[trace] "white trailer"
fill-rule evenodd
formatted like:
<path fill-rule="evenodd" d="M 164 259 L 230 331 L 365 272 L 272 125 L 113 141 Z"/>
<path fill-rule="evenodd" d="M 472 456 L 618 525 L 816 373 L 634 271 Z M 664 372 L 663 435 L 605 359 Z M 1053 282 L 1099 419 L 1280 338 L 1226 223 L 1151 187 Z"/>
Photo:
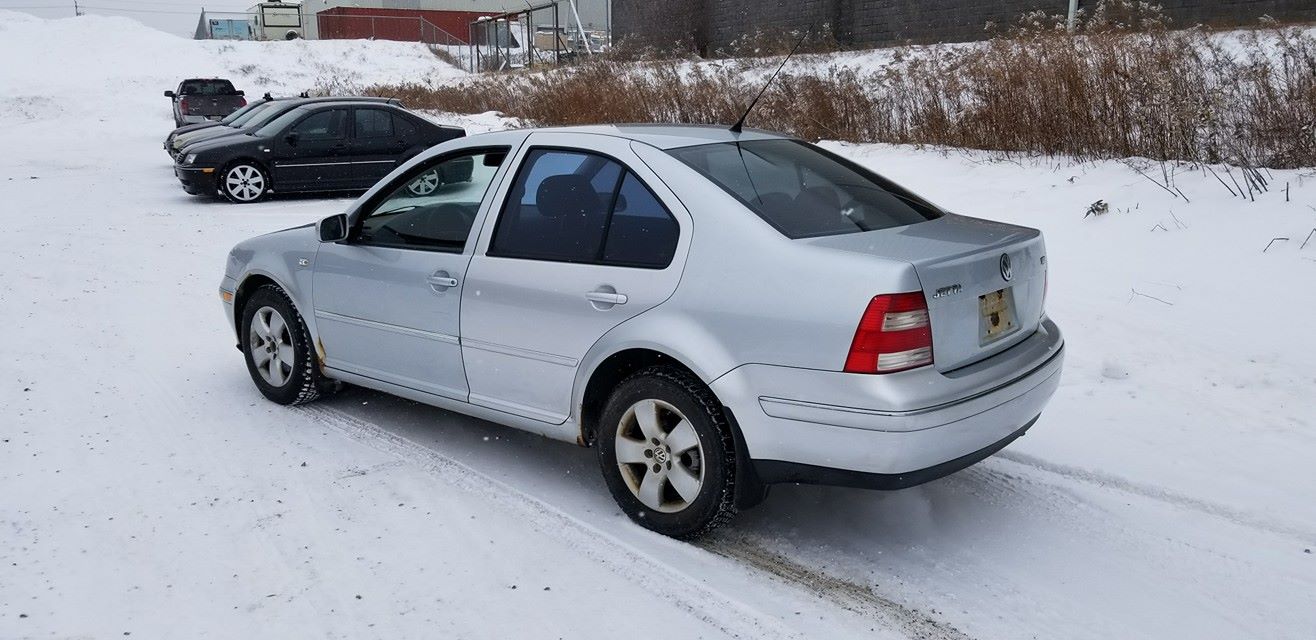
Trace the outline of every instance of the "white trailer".
<path fill-rule="evenodd" d="M 252 17 L 252 31 L 256 40 L 291 40 L 305 37 L 304 23 L 300 4 L 280 2 L 266 2 L 255 5 L 248 10 Z"/>

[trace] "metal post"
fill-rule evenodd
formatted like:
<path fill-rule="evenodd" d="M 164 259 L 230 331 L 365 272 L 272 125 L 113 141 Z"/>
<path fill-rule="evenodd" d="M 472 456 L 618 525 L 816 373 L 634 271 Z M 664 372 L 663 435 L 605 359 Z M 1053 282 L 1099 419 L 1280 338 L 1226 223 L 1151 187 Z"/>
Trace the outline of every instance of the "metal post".
<path fill-rule="evenodd" d="M 1068 16 L 1067 21 L 1067 29 L 1071 34 L 1076 30 L 1077 14 L 1079 0 L 1069 0 Z"/>
<path fill-rule="evenodd" d="M 584 29 L 577 10 L 575 0 L 569 0 L 570 8 L 578 29 L 579 36 L 584 44 L 587 52 L 592 55 L 594 53 Z"/>

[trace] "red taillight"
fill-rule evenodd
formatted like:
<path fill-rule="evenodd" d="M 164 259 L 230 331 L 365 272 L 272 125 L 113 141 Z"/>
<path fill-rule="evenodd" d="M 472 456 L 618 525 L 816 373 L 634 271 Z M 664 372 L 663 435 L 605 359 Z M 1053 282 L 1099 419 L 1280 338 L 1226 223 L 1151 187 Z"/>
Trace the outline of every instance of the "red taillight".
<path fill-rule="evenodd" d="M 188 98 L 184 97 L 180 99 L 179 107 L 181 112 L 185 114 L 188 113 L 189 107 Z"/>
<path fill-rule="evenodd" d="M 244 97 L 239 97 L 239 108 L 247 106 L 247 102 Z"/>
<path fill-rule="evenodd" d="M 860 321 L 847 357 L 844 370 L 851 373 L 890 373 L 928 365 L 933 362 L 932 341 L 927 304 L 922 292 L 877 295 L 869 303 Z"/>

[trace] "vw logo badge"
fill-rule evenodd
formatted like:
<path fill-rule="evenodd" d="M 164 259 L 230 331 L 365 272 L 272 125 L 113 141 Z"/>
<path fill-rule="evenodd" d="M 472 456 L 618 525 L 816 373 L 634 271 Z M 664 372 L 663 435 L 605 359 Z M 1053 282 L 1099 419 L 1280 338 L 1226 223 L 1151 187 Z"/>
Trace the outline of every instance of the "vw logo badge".
<path fill-rule="evenodd" d="M 1011 260 L 1008 254 L 1002 254 L 1000 258 L 1000 271 L 1001 275 L 1005 281 L 1009 281 L 1012 279 L 1013 275 Z"/>

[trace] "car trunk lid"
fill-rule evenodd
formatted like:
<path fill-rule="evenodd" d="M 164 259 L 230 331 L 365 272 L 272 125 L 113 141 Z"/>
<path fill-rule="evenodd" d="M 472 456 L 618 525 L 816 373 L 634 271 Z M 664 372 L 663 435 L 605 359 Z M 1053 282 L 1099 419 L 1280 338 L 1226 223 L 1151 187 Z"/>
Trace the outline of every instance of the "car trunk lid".
<path fill-rule="evenodd" d="M 981 360 L 1014 346 L 1036 330 L 1042 317 L 1045 288 L 1045 249 L 1041 233 L 1035 229 L 955 215 L 949 215 L 927 222 L 878 231 L 821 237 L 803 241 L 817 246 L 860 253 L 909 263 L 914 269 L 927 302 L 932 334 L 934 367 L 946 372 Z M 899 292 L 873 291 L 874 295 Z"/>

